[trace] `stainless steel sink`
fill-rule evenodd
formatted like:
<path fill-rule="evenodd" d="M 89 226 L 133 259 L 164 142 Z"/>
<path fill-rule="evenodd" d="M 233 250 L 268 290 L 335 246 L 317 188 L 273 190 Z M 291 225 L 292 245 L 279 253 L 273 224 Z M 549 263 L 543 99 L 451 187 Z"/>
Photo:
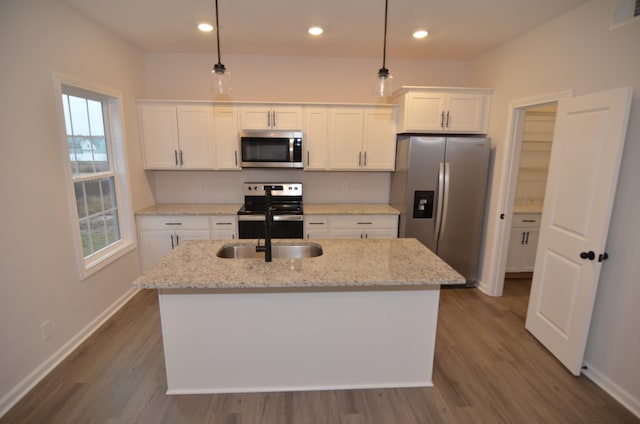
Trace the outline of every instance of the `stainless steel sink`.
<path fill-rule="evenodd" d="M 279 258 L 294 259 L 305 258 L 310 258 L 320 256 L 324 253 L 320 244 L 309 242 L 305 243 L 274 243 L 272 246 L 272 258 Z M 265 252 L 256 252 L 256 245 L 252 244 L 247 244 L 235 243 L 222 246 L 216 255 L 221 258 L 230 259 L 264 259 Z"/>

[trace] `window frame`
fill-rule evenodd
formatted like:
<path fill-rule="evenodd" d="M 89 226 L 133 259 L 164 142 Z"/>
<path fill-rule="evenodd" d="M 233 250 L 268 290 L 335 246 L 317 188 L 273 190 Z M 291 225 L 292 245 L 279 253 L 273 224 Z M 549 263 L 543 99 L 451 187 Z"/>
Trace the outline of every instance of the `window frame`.
<path fill-rule="evenodd" d="M 57 115 L 59 144 L 63 158 L 61 162 L 64 168 L 65 181 L 75 254 L 77 260 L 80 279 L 84 280 L 106 266 L 133 250 L 137 247 L 128 174 L 126 154 L 126 141 L 124 135 L 124 123 L 122 105 L 122 95 L 117 91 L 66 76 L 53 73 Z M 74 183 L 82 181 L 82 177 L 74 177 L 70 158 L 62 94 L 98 101 L 102 103 L 106 148 L 110 171 L 94 173 L 97 179 L 113 175 L 120 236 L 119 240 L 85 257 L 82 240 Z"/>

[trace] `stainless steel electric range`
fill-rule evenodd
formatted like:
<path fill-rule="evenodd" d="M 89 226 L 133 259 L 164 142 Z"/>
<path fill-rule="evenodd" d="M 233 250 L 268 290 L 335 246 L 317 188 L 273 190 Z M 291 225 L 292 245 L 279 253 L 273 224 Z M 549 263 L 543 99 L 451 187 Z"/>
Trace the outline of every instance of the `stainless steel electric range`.
<path fill-rule="evenodd" d="M 260 183 L 248 182 L 243 185 L 244 204 L 238 212 L 238 230 L 240 239 L 256 239 L 265 237 L 265 218 L 269 192 L 271 197 L 270 202 L 273 219 L 271 227 L 271 238 L 303 239 L 303 216 L 302 183 Z"/>

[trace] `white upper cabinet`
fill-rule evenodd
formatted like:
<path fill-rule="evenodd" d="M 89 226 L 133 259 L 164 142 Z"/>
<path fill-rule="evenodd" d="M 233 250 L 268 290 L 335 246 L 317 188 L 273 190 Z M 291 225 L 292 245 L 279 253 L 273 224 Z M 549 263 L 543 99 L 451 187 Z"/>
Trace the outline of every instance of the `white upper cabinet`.
<path fill-rule="evenodd" d="M 216 169 L 225 170 L 240 170 L 239 157 L 239 137 L 236 108 L 232 106 L 215 106 L 213 109 L 213 114 L 215 133 L 215 161 Z"/>
<path fill-rule="evenodd" d="M 328 108 L 324 107 L 310 107 L 304 110 L 303 140 L 304 156 L 304 170 L 328 170 Z"/>
<path fill-rule="evenodd" d="M 393 170 L 395 166 L 396 138 L 395 111 L 390 108 L 367 108 L 364 112 L 363 166 L 366 170 L 373 171 L 384 171 Z"/>
<path fill-rule="evenodd" d="M 238 161 L 238 138 L 237 119 L 235 108 L 228 106 L 194 105 L 184 104 L 139 104 L 139 112 L 145 169 L 177 169 L 202 170 L 225 169 L 240 169 Z"/>
<path fill-rule="evenodd" d="M 214 146 L 215 140 L 213 114 L 213 108 L 208 106 L 177 106 L 178 138 L 179 149 L 178 158 L 179 167 L 186 169 L 214 169 Z"/>
<path fill-rule="evenodd" d="M 399 105 L 397 133 L 474 133 L 483 134 L 487 132 L 490 98 L 492 90 L 488 89 L 458 88 L 418 87 L 405 87 L 394 94 L 394 103 Z"/>
<path fill-rule="evenodd" d="M 329 169 L 334 170 L 379 171 L 393 170 L 395 162 L 395 114 L 393 108 L 389 107 L 382 108 L 376 107 L 330 107 L 329 112 Z"/>
<path fill-rule="evenodd" d="M 303 123 L 302 112 L 302 108 L 298 106 L 279 106 L 257 105 L 255 106 L 242 106 L 240 109 L 240 125 L 242 130 L 267 130 L 271 129 L 300 130 Z"/>
<path fill-rule="evenodd" d="M 144 158 L 144 165 L 146 169 L 173 169 L 179 167 L 178 156 L 178 152 L 180 148 L 178 140 L 178 131 L 176 111 L 176 106 L 139 106 L 139 115 Z"/>

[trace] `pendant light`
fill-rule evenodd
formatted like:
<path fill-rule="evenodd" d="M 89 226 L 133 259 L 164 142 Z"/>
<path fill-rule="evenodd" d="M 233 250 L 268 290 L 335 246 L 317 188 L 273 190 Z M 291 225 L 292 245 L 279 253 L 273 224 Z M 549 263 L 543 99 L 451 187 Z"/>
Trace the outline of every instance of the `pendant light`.
<path fill-rule="evenodd" d="M 218 61 L 214 66 L 211 72 L 210 79 L 211 87 L 211 91 L 214 96 L 225 95 L 229 95 L 231 91 L 231 76 L 230 72 L 226 70 L 225 65 L 221 63 L 220 42 L 218 11 L 218 1 L 215 0 L 216 24 L 217 51 Z"/>
<path fill-rule="evenodd" d="M 388 17 L 388 0 L 385 0 L 385 15 L 384 34 L 383 57 L 382 68 L 379 69 L 374 79 L 374 95 L 381 97 L 387 97 L 391 95 L 392 91 L 392 82 L 393 78 L 386 66 L 387 23 Z"/>

